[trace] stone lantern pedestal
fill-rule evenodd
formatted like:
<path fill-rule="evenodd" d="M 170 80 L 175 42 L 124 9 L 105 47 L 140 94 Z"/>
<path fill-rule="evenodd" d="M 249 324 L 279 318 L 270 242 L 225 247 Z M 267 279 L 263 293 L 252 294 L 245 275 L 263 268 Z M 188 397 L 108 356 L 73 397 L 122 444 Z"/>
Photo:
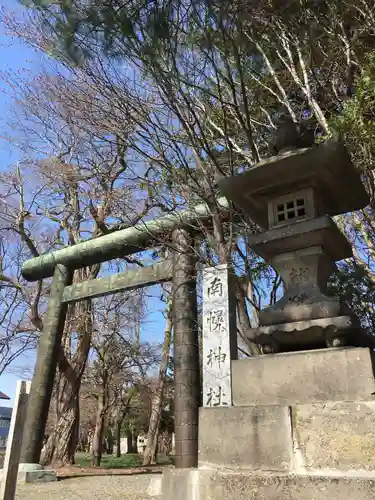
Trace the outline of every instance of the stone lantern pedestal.
<path fill-rule="evenodd" d="M 276 303 L 261 310 L 259 314 L 260 327 L 254 330 L 256 338 L 265 353 L 293 350 L 316 347 L 338 347 L 348 344 L 353 336 L 360 334 L 357 320 L 340 300 L 327 294 L 327 283 L 335 268 L 335 262 L 351 256 L 351 248 L 347 240 L 330 217 L 322 216 L 290 225 L 272 229 L 249 239 L 253 249 L 268 261 L 281 277 L 284 285 L 284 294 Z"/>

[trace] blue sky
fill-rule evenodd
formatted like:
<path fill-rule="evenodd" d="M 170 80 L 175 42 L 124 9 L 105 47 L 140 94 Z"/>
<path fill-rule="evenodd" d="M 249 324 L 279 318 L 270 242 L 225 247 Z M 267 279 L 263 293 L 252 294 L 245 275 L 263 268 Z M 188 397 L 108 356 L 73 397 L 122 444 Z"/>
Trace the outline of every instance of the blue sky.
<path fill-rule="evenodd" d="M 25 67 L 38 68 L 38 57 L 36 53 L 23 44 L 16 40 L 10 38 L 5 35 L 3 26 L 0 23 L 0 72 L 10 71 L 15 72 Z M 0 390 L 12 398 L 11 401 L 0 401 L 1 406 L 12 406 L 17 380 L 20 376 L 11 372 L 19 367 L 26 366 L 32 366 L 33 362 L 33 357 L 25 356 L 16 361 L 14 366 L 8 372 L 1 375 L 0 380 Z M 0 168 L 2 171 L 6 170 L 9 164 L 17 161 L 18 156 L 16 148 L 12 147 L 4 140 L 0 140 Z M 6 87 L 0 77 L 0 124 L 3 130 L 10 112 L 10 98 L 6 91 Z M 13 0 L 1 0 L 2 7 L 13 9 L 20 9 L 18 2 Z"/>
<path fill-rule="evenodd" d="M 37 54 L 18 41 L 7 37 L 3 26 L 0 21 L 0 72 L 10 71 L 14 72 L 21 69 L 26 66 L 31 67 L 36 66 L 38 62 Z M 0 123 L 3 128 L 6 119 L 9 115 L 10 98 L 7 94 L 7 89 L 0 77 Z M 10 148 L 8 144 L 4 141 L 0 141 L 0 169 L 5 170 L 8 163 L 16 160 L 17 154 L 14 148 Z M 17 1 L 13 0 L 1 0 L 1 7 L 8 9 L 20 9 Z"/>
<path fill-rule="evenodd" d="M 0 22 L 0 73 L 9 72 L 15 73 L 26 68 L 31 69 L 33 73 L 37 73 L 41 61 L 41 57 L 38 53 L 19 41 L 6 36 L 4 29 Z M 150 299 L 147 306 L 148 314 L 147 319 L 143 325 L 141 334 L 144 341 L 162 341 L 164 325 L 164 319 L 162 315 L 162 311 L 165 306 L 156 297 Z M 32 369 L 35 359 L 34 355 L 29 354 L 18 359 L 10 370 L 0 376 L 0 391 L 4 392 L 12 398 L 10 402 L 4 401 L 0 401 L 0 406 L 12 406 L 17 380 L 21 377 L 16 373 L 20 367 L 27 367 Z M 0 139 L 0 171 L 6 170 L 9 164 L 14 164 L 18 158 L 18 153 L 16 148 L 5 141 Z M 0 77 L 0 125 L 4 133 L 5 123 L 10 116 L 11 110 L 11 98 L 7 94 L 5 86 Z M 23 9 L 16 0 L 1 0 L 1 7 L 8 9 L 14 9 L 19 12 Z M 154 286 L 154 289 L 150 289 L 150 294 L 158 296 Z"/>

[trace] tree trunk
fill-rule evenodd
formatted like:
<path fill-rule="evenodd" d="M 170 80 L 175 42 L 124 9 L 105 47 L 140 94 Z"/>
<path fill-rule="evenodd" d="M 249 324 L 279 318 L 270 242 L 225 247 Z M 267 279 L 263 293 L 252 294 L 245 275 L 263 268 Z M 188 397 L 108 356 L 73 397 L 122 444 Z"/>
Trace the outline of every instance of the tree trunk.
<path fill-rule="evenodd" d="M 65 383 L 58 402 L 58 419 L 48 439 L 41 456 L 41 465 L 47 465 L 51 464 L 60 467 L 66 464 L 73 464 L 77 441 L 77 433 L 79 414 L 79 401 L 78 397 L 79 391 L 80 381 L 75 380 L 75 384 Z"/>
<path fill-rule="evenodd" d="M 237 279 L 237 288 L 236 292 L 237 298 L 237 304 L 238 322 L 243 334 L 243 339 L 246 343 L 248 347 L 250 353 L 254 356 L 259 355 L 261 351 L 258 344 L 255 342 L 254 333 L 248 334 L 253 331 L 251 330 L 252 326 L 250 322 L 249 315 L 246 306 L 246 300 L 244 290 L 240 283 Z"/>
<path fill-rule="evenodd" d="M 127 452 L 128 454 L 132 454 L 137 453 L 137 436 L 134 432 L 134 430 L 129 430 L 127 433 Z"/>
<path fill-rule="evenodd" d="M 126 436 L 127 438 L 127 454 L 133 453 L 133 436 L 131 431 L 128 431 Z"/>
<path fill-rule="evenodd" d="M 59 387 L 57 401 L 57 421 L 49 437 L 41 457 L 41 465 L 47 465 L 52 464 L 56 466 L 61 466 L 74 463 L 74 457 L 77 445 L 79 418 L 79 394 L 82 376 L 85 368 L 91 342 L 92 330 L 91 305 L 90 299 L 80 302 L 79 315 L 79 323 L 77 330 L 80 334 L 80 338 L 73 357 L 70 361 L 70 342 L 66 341 L 67 346 L 60 348 L 58 364 L 59 368 Z M 70 332 L 67 332 L 67 339 L 70 339 Z"/>
<path fill-rule="evenodd" d="M 108 424 L 108 416 L 106 411 L 105 422 L 105 429 L 107 429 L 105 440 L 106 446 L 106 453 L 110 455 L 112 455 L 113 454 L 114 442 L 112 431 Z"/>
<path fill-rule="evenodd" d="M 151 406 L 151 412 L 147 437 L 147 442 L 143 459 L 143 465 L 148 465 L 156 463 L 157 445 L 158 441 L 159 429 L 162 411 L 162 407 L 164 396 L 165 383 L 169 360 L 171 341 L 172 319 L 172 313 L 171 302 L 167 309 L 167 315 L 165 329 L 162 360 L 159 371 L 158 385 L 153 396 Z"/>
<path fill-rule="evenodd" d="M 103 442 L 105 423 L 105 412 L 107 401 L 106 395 L 107 393 L 106 381 L 106 377 L 103 377 L 103 381 L 102 385 L 98 399 L 98 404 L 96 418 L 96 422 L 92 445 L 91 458 L 91 462 L 94 467 L 99 467 L 101 463 L 103 447 Z"/>
<path fill-rule="evenodd" d="M 121 457 L 121 428 L 122 422 L 118 421 L 116 423 L 116 456 L 117 458 Z"/>
<path fill-rule="evenodd" d="M 103 441 L 104 425 L 104 416 L 97 416 L 96 425 L 93 439 L 91 455 L 91 465 L 95 467 L 100 467 L 102 456 Z"/>
<path fill-rule="evenodd" d="M 122 394 L 120 401 L 118 401 L 118 405 L 116 413 L 115 424 L 116 453 L 116 456 L 119 457 L 121 456 L 121 428 L 125 418 L 128 415 L 129 407 L 132 398 L 133 398 L 137 391 L 136 389 L 132 389 L 127 395 L 125 400 Z M 127 452 L 129 452 L 129 437 L 128 440 L 128 445 Z"/>
<path fill-rule="evenodd" d="M 132 436 L 132 445 L 130 453 L 137 454 L 138 452 L 138 435 L 133 428 L 131 432 Z"/>

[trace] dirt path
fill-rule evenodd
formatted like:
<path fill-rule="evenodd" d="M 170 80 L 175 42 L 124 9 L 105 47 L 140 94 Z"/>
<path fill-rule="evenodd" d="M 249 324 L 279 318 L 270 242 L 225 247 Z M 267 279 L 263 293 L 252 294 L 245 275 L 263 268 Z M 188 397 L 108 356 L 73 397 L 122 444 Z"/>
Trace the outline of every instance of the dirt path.
<path fill-rule="evenodd" d="M 149 498 L 146 493 L 152 475 L 143 475 L 121 476 L 115 475 L 111 476 L 85 477 L 66 479 L 51 483 L 20 485 L 17 487 L 16 500 L 125 500 L 148 500 Z"/>

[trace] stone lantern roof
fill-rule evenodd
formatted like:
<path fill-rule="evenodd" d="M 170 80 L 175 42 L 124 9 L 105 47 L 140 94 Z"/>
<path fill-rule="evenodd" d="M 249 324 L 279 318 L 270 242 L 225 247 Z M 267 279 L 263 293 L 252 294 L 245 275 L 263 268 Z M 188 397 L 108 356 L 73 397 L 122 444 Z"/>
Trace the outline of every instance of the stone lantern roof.
<path fill-rule="evenodd" d="M 283 153 L 260 162 L 243 173 L 229 178 L 222 179 L 219 183 L 219 187 L 222 193 L 240 207 L 263 229 L 268 229 L 274 225 L 270 213 L 269 202 L 282 197 L 286 198 L 295 193 L 297 198 L 307 198 L 311 197 L 312 209 L 311 213 L 304 213 L 305 218 L 326 215 L 332 216 L 363 208 L 368 204 L 369 198 L 358 173 L 352 163 L 344 145 L 340 141 L 330 140 L 323 144 L 311 148 L 297 149 Z M 294 217 L 289 223 L 296 222 Z M 306 193 L 306 189 L 310 189 L 311 193 Z"/>

